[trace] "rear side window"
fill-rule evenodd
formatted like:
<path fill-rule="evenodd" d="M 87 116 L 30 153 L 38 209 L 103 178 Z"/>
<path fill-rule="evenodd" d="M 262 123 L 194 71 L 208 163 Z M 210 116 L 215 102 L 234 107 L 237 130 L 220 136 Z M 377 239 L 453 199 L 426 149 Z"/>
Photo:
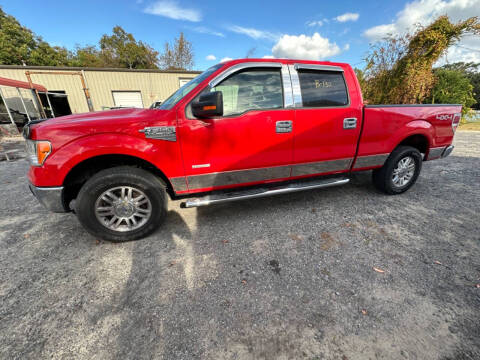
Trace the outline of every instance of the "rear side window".
<path fill-rule="evenodd" d="M 343 72 L 311 70 L 299 70 L 298 74 L 299 78 L 303 103 L 303 107 L 320 107 L 343 106 L 348 105 L 348 99 L 347 90 L 343 74 Z"/>
<path fill-rule="evenodd" d="M 223 92 L 224 116 L 229 116 L 243 113 L 249 110 L 270 109 L 279 109 L 283 107 L 283 90 L 280 71 L 279 69 L 259 69 L 250 69 L 238 72 L 234 74 L 210 90 Z"/>

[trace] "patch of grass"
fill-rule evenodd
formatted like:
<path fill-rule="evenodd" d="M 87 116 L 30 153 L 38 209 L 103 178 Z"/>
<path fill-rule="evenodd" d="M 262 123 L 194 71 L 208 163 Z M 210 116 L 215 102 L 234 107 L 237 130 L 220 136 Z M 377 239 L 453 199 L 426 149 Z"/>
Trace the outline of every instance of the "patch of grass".
<path fill-rule="evenodd" d="M 480 131 L 480 122 L 466 122 L 468 123 L 460 124 L 459 126 L 459 130 L 469 130 Z"/>

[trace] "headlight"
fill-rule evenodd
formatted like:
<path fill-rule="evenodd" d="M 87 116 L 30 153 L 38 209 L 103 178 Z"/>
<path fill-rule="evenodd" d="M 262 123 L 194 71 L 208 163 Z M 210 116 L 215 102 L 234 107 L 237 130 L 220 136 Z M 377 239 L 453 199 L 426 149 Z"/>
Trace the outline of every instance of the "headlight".
<path fill-rule="evenodd" d="M 30 162 L 33 166 L 41 166 L 44 162 L 51 152 L 51 143 L 48 141 L 44 141 L 26 140 L 26 149 L 27 157 Z"/>

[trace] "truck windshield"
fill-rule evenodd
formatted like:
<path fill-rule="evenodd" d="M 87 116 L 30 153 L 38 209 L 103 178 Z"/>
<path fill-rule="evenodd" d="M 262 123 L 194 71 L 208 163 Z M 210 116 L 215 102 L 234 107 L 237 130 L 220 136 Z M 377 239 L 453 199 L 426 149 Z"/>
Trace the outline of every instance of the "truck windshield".
<path fill-rule="evenodd" d="M 224 64 L 218 64 L 211 67 L 181 87 L 159 106 L 158 109 L 169 110 L 200 83 L 213 73 L 220 68 Z"/>

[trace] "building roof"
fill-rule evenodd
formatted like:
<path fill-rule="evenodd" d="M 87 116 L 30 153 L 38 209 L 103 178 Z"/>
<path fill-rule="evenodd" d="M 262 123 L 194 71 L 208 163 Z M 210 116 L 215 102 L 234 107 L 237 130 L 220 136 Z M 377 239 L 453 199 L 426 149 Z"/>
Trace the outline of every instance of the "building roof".
<path fill-rule="evenodd" d="M 0 77 L 0 85 L 13 87 L 20 88 L 29 89 L 31 88 L 29 83 L 27 82 L 16 80 Z M 46 92 L 47 90 L 48 89 L 43 86 L 38 84 L 33 84 L 33 87 L 38 91 Z"/>
<path fill-rule="evenodd" d="M 9 69 L 40 70 L 46 70 L 69 71 L 95 71 L 118 72 L 140 72 L 163 73 L 191 74 L 197 75 L 201 73 L 201 71 L 174 70 L 150 69 L 138 69 L 116 68 L 111 68 L 89 67 L 76 67 L 54 66 L 33 66 L 11 65 L 0 65 L 0 69 Z"/>

